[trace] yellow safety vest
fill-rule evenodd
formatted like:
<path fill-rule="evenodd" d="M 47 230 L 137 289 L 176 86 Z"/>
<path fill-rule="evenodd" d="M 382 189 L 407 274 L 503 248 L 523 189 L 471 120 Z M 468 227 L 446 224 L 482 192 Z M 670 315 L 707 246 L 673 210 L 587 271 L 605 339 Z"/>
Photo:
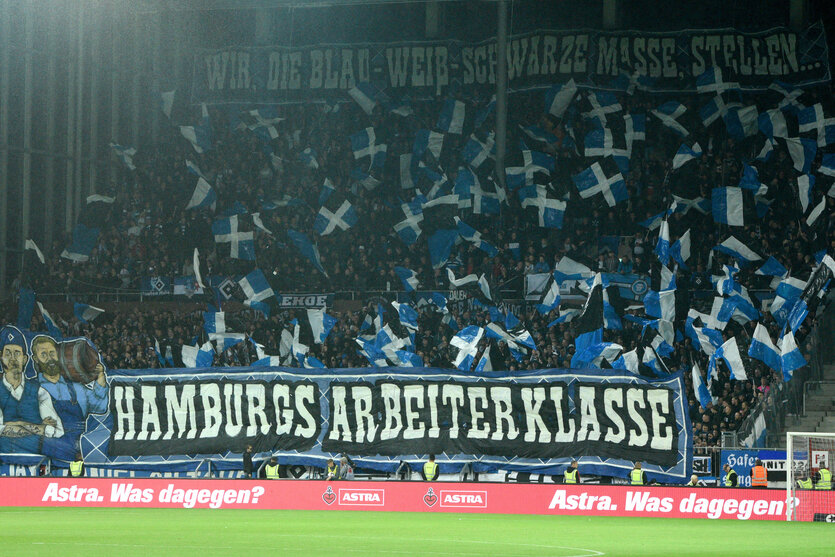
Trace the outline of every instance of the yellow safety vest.
<path fill-rule="evenodd" d="M 266 465 L 265 469 L 266 473 L 266 479 L 279 479 L 279 465 Z"/>
<path fill-rule="evenodd" d="M 77 460 L 71 462 L 69 468 L 72 477 L 80 477 L 82 473 L 83 461 Z"/>
<path fill-rule="evenodd" d="M 564 472 L 564 482 L 567 484 L 577 484 L 578 469 L 570 468 Z"/>
<path fill-rule="evenodd" d="M 727 487 L 731 487 L 732 485 L 731 479 L 731 475 L 737 475 L 735 471 L 732 469 L 727 472 L 727 473 L 724 484 Z"/>
<path fill-rule="evenodd" d="M 424 475 L 427 480 L 433 480 L 437 479 L 438 467 L 437 463 L 433 462 L 426 462 L 423 467 Z"/>
<path fill-rule="evenodd" d="M 633 469 L 630 474 L 631 485 L 643 485 L 643 469 Z"/>
<path fill-rule="evenodd" d="M 816 483 L 815 488 L 817 490 L 831 490 L 832 488 L 831 480 L 832 480 L 831 472 L 827 469 L 819 469 L 820 480 Z"/>
<path fill-rule="evenodd" d="M 332 476 L 336 477 L 338 474 L 338 468 L 335 464 L 333 467 L 328 466 L 326 475 L 328 476 Z"/>
<path fill-rule="evenodd" d="M 798 480 L 797 483 L 799 488 L 802 489 L 812 489 L 813 487 L 811 478 L 808 478 L 804 480 Z"/>

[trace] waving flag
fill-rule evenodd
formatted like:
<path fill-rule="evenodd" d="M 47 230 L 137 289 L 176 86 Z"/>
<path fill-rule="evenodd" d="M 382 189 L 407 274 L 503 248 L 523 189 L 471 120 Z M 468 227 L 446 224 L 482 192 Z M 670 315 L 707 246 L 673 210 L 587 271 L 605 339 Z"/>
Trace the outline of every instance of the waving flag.
<path fill-rule="evenodd" d="M 732 337 L 715 351 L 709 362 L 709 375 L 713 376 L 715 373 L 716 359 L 721 359 L 725 361 L 731 373 L 732 379 L 742 381 L 747 380 L 747 375 L 742 361 L 740 356 L 736 338 Z"/>
<path fill-rule="evenodd" d="M 723 117 L 729 135 L 738 140 L 742 140 L 747 137 L 758 134 L 758 120 L 759 114 L 756 105 L 742 107 L 733 107 L 726 111 Z"/>
<path fill-rule="evenodd" d="M 224 312 L 207 311 L 209 312 L 203 312 L 204 325 L 203 326 L 204 330 L 207 334 L 218 333 L 226 333 L 225 316 Z"/>
<path fill-rule="evenodd" d="M 676 170 L 682 167 L 686 162 L 700 158 L 702 155 L 702 150 L 699 143 L 694 143 L 692 147 L 682 143 L 673 159 L 673 170 Z"/>
<path fill-rule="evenodd" d="M 704 127 L 708 127 L 720 117 L 724 119 L 730 110 L 741 107 L 741 104 L 736 102 L 726 103 L 722 95 L 715 95 L 709 102 L 700 108 L 699 113 L 703 123 Z"/>
<path fill-rule="evenodd" d="M 119 159 L 131 170 L 135 170 L 136 168 L 133 162 L 133 158 L 137 152 L 136 148 L 131 148 L 119 145 L 111 142 L 109 145 Z"/>
<path fill-rule="evenodd" d="M 28 239 L 25 241 L 24 248 L 26 250 L 32 250 L 35 254 L 41 264 L 45 264 L 45 259 L 43 254 L 33 239 Z"/>
<path fill-rule="evenodd" d="M 588 110 L 582 113 L 585 118 L 595 120 L 599 126 L 605 126 L 610 115 L 614 115 L 623 110 L 623 108 L 617 100 L 616 96 L 610 92 L 604 91 L 588 91 L 586 98 L 586 102 Z"/>
<path fill-rule="evenodd" d="M 463 239 L 471 243 L 490 257 L 494 257 L 498 254 L 498 250 L 489 242 L 483 239 L 481 233 L 476 230 L 458 217 L 455 217 L 458 232 Z"/>
<path fill-rule="evenodd" d="M 667 220 L 663 220 L 660 226 L 658 240 L 654 251 L 662 265 L 668 265 L 670 256 L 670 249 L 669 226 Z"/>
<path fill-rule="evenodd" d="M 672 244 L 669 250 L 669 253 L 673 260 L 677 262 L 682 269 L 687 269 L 685 262 L 689 259 L 691 243 L 690 238 L 690 228 L 677 240 Z"/>
<path fill-rule="evenodd" d="M 367 82 L 361 82 L 347 92 L 350 97 L 355 101 L 366 114 L 371 115 L 374 109 L 377 105 L 377 97 L 379 92 L 375 86 Z"/>
<path fill-rule="evenodd" d="M 835 142 L 835 118 L 826 118 L 823 107 L 820 103 L 814 105 L 800 110 L 797 115 L 799 133 L 814 132 L 817 137 L 817 147 L 825 147 Z"/>
<path fill-rule="evenodd" d="M 82 322 L 86 324 L 96 319 L 100 314 L 104 313 L 104 310 L 84 303 L 74 303 L 74 315 Z"/>
<path fill-rule="evenodd" d="M 413 270 L 398 266 L 394 267 L 395 272 L 402 282 L 405 290 L 409 292 L 415 291 L 419 285 L 417 274 Z"/>
<path fill-rule="evenodd" d="M 751 342 L 749 346 L 748 355 L 763 362 L 775 371 L 782 371 L 782 365 L 779 351 L 772 341 L 766 327 L 761 323 L 757 323 Z"/>
<path fill-rule="evenodd" d="M 486 136 L 484 143 L 474 134 L 469 137 L 462 150 L 461 155 L 463 160 L 473 169 L 480 169 L 489 160 L 494 158 L 495 146 L 495 133 L 492 132 Z"/>
<path fill-rule="evenodd" d="M 521 186 L 533 185 L 537 175 L 544 174 L 549 177 L 555 171 L 555 160 L 550 156 L 540 152 L 523 150 L 517 159 L 522 160 L 508 160 L 506 168 L 506 182 L 509 188 L 515 189 Z"/>
<path fill-rule="evenodd" d="M 385 163 L 387 148 L 387 144 L 378 144 L 376 138 L 376 134 L 373 127 L 369 127 L 350 136 L 354 159 L 357 160 L 369 157 L 369 168 L 382 168 Z"/>
<path fill-rule="evenodd" d="M 707 409 L 708 405 L 712 403 L 713 399 L 702 377 L 701 371 L 697 363 L 694 362 L 691 372 L 693 389 L 694 393 L 699 401 L 701 407 Z"/>
<path fill-rule="evenodd" d="M 99 232 L 99 228 L 90 228 L 80 223 L 75 225 L 72 232 L 73 243 L 61 253 L 61 257 L 76 262 L 85 262 L 89 260 L 89 257 L 97 241 Z"/>
<path fill-rule="evenodd" d="M 446 133 L 461 135 L 462 134 L 466 108 L 464 102 L 453 99 L 447 99 L 444 103 L 438 118 L 436 127 Z"/>
<path fill-rule="evenodd" d="M 776 259 L 773 256 L 769 256 L 765 263 L 754 273 L 758 275 L 779 277 L 780 278 L 787 276 L 788 272 L 786 268 Z"/>
<path fill-rule="evenodd" d="M 532 208 L 536 209 L 539 226 L 547 228 L 553 228 L 562 229 L 565 212 L 567 204 L 565 201 L 548 197 L 548 190 L 546 186 L 540 185 L 536 185 L 520 188 L 519 192 L 522 208 Z"/>
<path fill-rule="evenodd" d="M 713 217 L 715 222 L 722 223 L 732 226 L 744 226 L 743 209 L 743 199 L 742 190 L 737 187 L 722 187 L 718 188 L 713 188 L 711 197 Z"/>
<path fill-rule="evenodd" d="M 260 302 L 276 295 L 268 283 L 264 274 L 260 269 L 256 268 L 238 282 L 242 289 L 248 301 Z"/>
<path fill-rule="evenodd" d="M 573 319 L 574 329 L 577 334 L 575 338 L 575 353 L 570 366 L 576 367 L 575 360 L 588 346 L 602 343 L 602 333 L 604 326 L 603 295 L 602 276 L 598 273 L 595 277 L 592 287 L 581 314 Z"/>
<path fill-rule="evenodd" d="M 762 257 L 735 238 L 735 236 L 731 236 L 715 247 L 713 249 L 727 254 L 734 258 L 743 266 L 762 260 Z"/>
<path fill-rule="evenodd" d="M 180 132 L 183 137 L 190 142 L 192 146 L 197 153 L 203 153 L 211 149 L 211 129 L 207 107 L 202 103 L 202 116 L 201 123 L 196 126 L 179 126 Z"/>
<path fill-rule="evenodd" d="M 320 344 L 324 343 L 337 321 L 337 319 L 325 313 L 325 309 L 314 309 L 316 310 L 307 309 L 307 315 L 314 343 Z"/>
<path fill-rule="evenodd" d="M 817 152 L 817 146 L 814 139 L 803 137 L 799 138 L 795 137 L 784 138 L 778 141 L 784 143 L 793 162 L 795 170 L 801 173 L 805 174 L 809 173 Z"/>
<path fill-rule="evenodd" d="M 788 129 L 784 113 L 778 109 L 771 109 L 759 114 L 758 121 L 758 127 L 760 132 L 770 139 L 777 137 L 788 137 Z"/>
<path fill-rule="evenodd" d="M 461 370 L 467 371 L 471 368 L 478 351 L 478 345 L 483 336 L 485 331 L 481 327 L 475 326 L 467 326 L 451 338 L 450 345 L 460 349 L 453 363 L 455 367 Z"/>
<path fill-rule="evenodd" d="M 405 303 L 399 303 L 395 301 L 390 302 L 397 312 L 401 324 L 408 330 L 414 332 L 418 331 L 418 314 L 411 306 Z"/>
<path fill-rule="evenodd" d="M 318 249 L 315 245 L 311 243 L 307 236 L 290 228 L 287 233 L 293 243 L 301 254 L 311 262 L 317 270 L 319 270 L 325 277 L 329 278 L 327 273 L 322 265 Z"/>
<path fill-rule="evenodd" d="M 330 196 L 320 209 L 314 221 L 313 226 L 317 233 L 323 236 L 330 234 L 337 228 L 344 231 L 349 229 L 357 223 L 358 218 L 353 206 L 341 192 Z"/>
<path fill-rule="evenodd" d="M 56 324 L 55 321 L 49 313 L 43 306 L 40 302 L 36 302 L 48 332 L 50 336 L 59 341 L 63 339 L 63 336 Z"/>
<path fill-rule="evenodd" d="M 573 78 L 563 85 L 554 85 L 545 93 L 545 111 L 558 118 L 562 117 L 565 111 L 571 103 L 576 95 L 578 90 Z"/>
<path fill-rule="evenodd" d="M 181 354 L 183 363 L 186 368 L 196 368 L 211 367 L 214 359 L 214 348 L 209 340 L 200 347 L 187 345 L 182 345 Z"/>
<path fill-rule="evenodd" d="M 724 82 L 721 68 L 712 65 L 696 78 L 696 88 L 699 93 L 710 93 L 719 94 L 731 89 L 739 89 L 739 83 L 735 82 Z"/>
<path fill-rule="evenodd" d="M 249 224 L 252 220 L 242 215 L 234 215 L 230 217 L 216 220 L 212 223 L 212 230 L 216 243 L 229 243 L 230 247 L 230 257 L 235 259 L 250 260 L 255 260 L 254 235 Z"/>
<path fill-rule="evenodd" d="M 669 128 L 680 136 L 685 137 L 689 135 L 689 131 L 680 123 L 676 120 L 686 112 L 686 107 L 678 101 L 670 101 L 663 104 L 656 109 L 651 110 L 651 114 L 658 118 L 663 125 Z"/>
<path fill-rule="evenodd" d="M 784 332 L 782 337 L 779 341 L 780 349 L 781 370 L 785 381 L 790 380 L 795 370 L 808 364 L 799 350 L 796 344 L 793 332 L 790 328 Z"/>
<path fill-rule="evenodd" d="M 675 320 L 675 290 L 670 290 L 658 291 L 649 290 L 643 300 L 646 310 L 647 315 L 670 321 Z"/>
<path fill-rule="evenodd" d="M 195 186 L 191 197 L 185 209 L 187 210 L 195 208 L 201 209 L 199 208 L 209 207 L 214 208 L 217 201 L 217 196 L 214 190 L 211 186 L 201 175 L 196 178 Z"/>
<path fill-rule="evenodd" d="M 587 169 L 572 178 L 577 187 L 581 197 L 585 199 L 597 194 L 602 194 L 609 207 L 613 207 L 619 202 L 627 200 L 628 195 L 624 180 L 614 160 L 610 157 L 606 157 L 601 163 L 595 162 Z"/>

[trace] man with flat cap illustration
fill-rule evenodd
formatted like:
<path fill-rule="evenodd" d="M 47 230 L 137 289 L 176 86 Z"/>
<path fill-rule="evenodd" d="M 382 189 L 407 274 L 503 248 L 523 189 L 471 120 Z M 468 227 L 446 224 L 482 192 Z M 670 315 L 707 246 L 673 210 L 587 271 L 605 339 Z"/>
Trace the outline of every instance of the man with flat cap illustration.
<path fill-rule="evenodd" d="M 0 381 L 0 453 L 18 453 L 41 454 L 43 438 L 52 438 L 61 437 L 64 433 L 62 423 L 53 406 L 52 397 L 34 380 L 27 381 L 24 375 L 24 370 L 28 360 L 25 338 L 21 331 L 14 327 L 8 326 L 0 330 L 0 363 L 2 367 L 3 375 Z"/>

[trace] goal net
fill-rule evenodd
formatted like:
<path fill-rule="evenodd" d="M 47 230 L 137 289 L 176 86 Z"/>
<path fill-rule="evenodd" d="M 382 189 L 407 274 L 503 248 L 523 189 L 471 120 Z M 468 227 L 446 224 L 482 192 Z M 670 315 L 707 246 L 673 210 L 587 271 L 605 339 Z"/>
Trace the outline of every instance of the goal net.
<path fill-rule="evenodd" d="M 832 470 L 835 465 L 835 433 L 813 433 L 787 432 L 787 452 L 786 457 L 788 513 L 788 520 L 835 522 L 835 492 L 832 488 Z"/>

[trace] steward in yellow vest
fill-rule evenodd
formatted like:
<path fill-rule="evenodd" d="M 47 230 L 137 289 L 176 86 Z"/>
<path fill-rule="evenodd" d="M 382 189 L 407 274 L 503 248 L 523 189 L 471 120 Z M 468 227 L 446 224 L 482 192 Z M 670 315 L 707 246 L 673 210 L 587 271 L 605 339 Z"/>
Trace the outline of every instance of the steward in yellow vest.
<path fill-rule="evenodd" d="M 832 476 L 830 471 L 826 467 L 826 463 L 821 463 L 817 475 L 815 485 L 815 490 L 832 490 Z"/>
<path fill-rule="evenodd" d="M 74 461 L 71 462 L 69 466 L 70 475 L 73 477 L 79 477 L 83 476 L 84 470 L 84 464 L 83 459 L 81 453 L 77 453 Z"/>
<path fill-rule="evenodd" d="M 272 458 L 269 462 L 265 467 L 265 475 L 267 480 L 279 479 L 279 466 L 276 458 Z"/>
<path fill-rule="evenodd" d="M 572 460 L 570 465 L 564 472 L 564 484 L 580 484 L 580 479 L 578 469 L 578 464 L 576 460 Z"/>
<path fill-rule="evenodd" d="M 641 485 L 645 485 L 647 482 L 646 474 L 643 472 L 641 462 L 636 462 L 633 469 L 630 473 L 629 477 L 630 481 L 630 485 L 636 486 Z"/>
<path fill-rule="evenodd" d="M 437 481 L 439 474 L 439 466 L 435 462 L 435 455 L 430 453 L 428 460 L 423 467 L 423 476 L 426 481 Z"/>

